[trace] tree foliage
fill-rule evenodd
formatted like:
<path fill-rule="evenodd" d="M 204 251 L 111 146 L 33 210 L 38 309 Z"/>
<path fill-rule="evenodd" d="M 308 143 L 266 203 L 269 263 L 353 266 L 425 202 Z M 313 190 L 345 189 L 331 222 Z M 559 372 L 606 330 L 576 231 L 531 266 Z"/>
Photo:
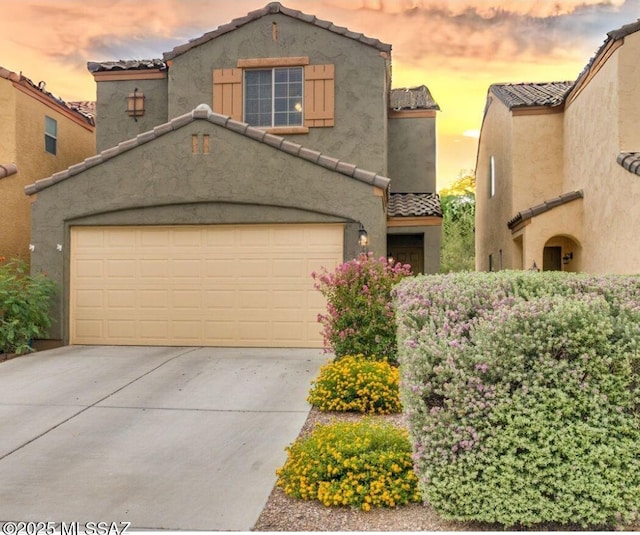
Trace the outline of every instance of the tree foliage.
<path fill-rule="evenodd" d="M 471 173 L 462 176 L 448 188 L 444 188 L 440 192 L 443 214 L 441 256 L 441 266 L 440 271 L 444 273 L 459 271 L 469 271 L 475 269 L 475 176 Z"/>

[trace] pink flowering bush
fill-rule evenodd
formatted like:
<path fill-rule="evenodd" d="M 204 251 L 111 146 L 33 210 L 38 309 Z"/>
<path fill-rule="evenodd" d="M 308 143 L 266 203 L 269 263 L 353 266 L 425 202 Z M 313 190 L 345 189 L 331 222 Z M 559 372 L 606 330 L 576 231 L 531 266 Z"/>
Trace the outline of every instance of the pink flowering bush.
<path fill-rule="evenodd" d="M 397 351 L 395 315 L 391 300 L 391 289 L 403 278 L 411 275 L 410 265 L 398 263 L 389 263 L 386 258 L 375 259 L 373 254 L 369 253 L 338 266 L 332 274 L 323 268 L 322 273 L 312 273 L 316 288 L 323 294 L 327 301 L 327 313 L 318 315 L 318 321 L 322 323 L 325 349 L 334 353 L 336 357 L 361 354 L 368 355 L 371 359 L 386 360 L 395 364 Z"/>
<path fill-rule="evenodd" d="M 416 467 L 423 496 L 443 517 L 527 526 L 547 522 L 605 528 L 635 519 L 640 509 L 640 277 L 609 276 L 605 277 L 557 273 L 502 272 L 456 274 L 403 281 L 393 294 L 398 316 L 402 404 L 408 417 Z"/>

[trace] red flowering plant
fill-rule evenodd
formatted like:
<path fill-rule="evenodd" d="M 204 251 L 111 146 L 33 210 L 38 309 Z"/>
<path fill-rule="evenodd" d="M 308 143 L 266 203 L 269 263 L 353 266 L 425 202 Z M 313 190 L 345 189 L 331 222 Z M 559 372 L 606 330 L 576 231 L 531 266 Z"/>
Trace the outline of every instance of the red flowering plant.
<path fill-rule="evenodd" d="M 331 274 L 324 267 L 320 273 L 312 273 L 316 287 L 327 300 L 327 314 L 318 314 L 318 320 L 323 326 L 323 334 L 326 351 L 331 352 L 338 358 L 347 355 L 363 354 L 374 360 L 385 360 L 395 364 L 397 352 L 395 313 L 391 300 L 391 289 L 403 278 L 411 275 L 411 267 L 407 264 L 389 262 L 385 257 L 375 258 L 371 252 L 340 265 Z"/>

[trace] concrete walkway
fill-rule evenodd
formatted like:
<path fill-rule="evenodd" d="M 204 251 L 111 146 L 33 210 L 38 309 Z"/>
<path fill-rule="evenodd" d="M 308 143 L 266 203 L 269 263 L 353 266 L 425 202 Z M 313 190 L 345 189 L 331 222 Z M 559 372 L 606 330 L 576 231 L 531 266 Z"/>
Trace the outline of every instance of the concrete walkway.
<path fill-rule="evenodd" d="M 23 356 L 0 364 L 0 524 L 5 521 L 102 522 L 131 522 L 131 529 L 171 530 L 250 531 L 265 504 L 276 479 L 275 471 L 286 459 L 284 448 L 295 439 L 310 409 L 306 399 L 310 383 L 328 357 L 319 350 L 274 349 L 70 346 Z"/>

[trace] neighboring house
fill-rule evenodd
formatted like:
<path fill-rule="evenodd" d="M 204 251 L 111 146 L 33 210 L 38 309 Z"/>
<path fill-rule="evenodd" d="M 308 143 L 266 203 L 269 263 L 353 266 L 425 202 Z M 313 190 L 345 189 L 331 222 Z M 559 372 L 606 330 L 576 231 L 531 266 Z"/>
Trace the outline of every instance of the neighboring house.
<path fill-rule="evenodd" d="M 480 139 L 477 159 L 476 266 L 477 270 L 526 269 L 577 271 L 596 273 L 640 273 L 640 250 L 637 233 L 640 222 L 640 120 L 640 66 L 637 59 L 640 55 L 640 21 L 608 33 L 608 37 L 575 82 L 560 82 L 541 84 L 498 84 L 490 86 Z"/>
<path fill-rule="evenodd" d="M 24 193 L 25 186 L 70 166 L 95 153 L 95 130 L 93 117 L 74 103 L 66 103 L 45 90 L 44 82 L 36 84 L 24 76 L 0 67 L 0 197 L 2 205 L 2 216 L 0 224 L 0 258 L 29 260 L 30 228 L 30 200 Z"/>
<path fill-rule="evenodd" d="M 27 187 L 27 194 L 37 197 L 33 205 L 34 268 L 46 270 L 61 287 L 52 335 L 65 343 L 320 347 L 321 339 L 317 315 L 325 306 L 321 295 L 313 286 L 311 273 L 323 267 L 330 269 L 364 251 L 414 262 L 415 271 L 436 272 L 439 267 L 441 209 L 435 190 L 435 114 L 438 107 L 425 87 L 391 91 L 391 46 L 273 2 L 169 52 L 160 60 L 89 63 L 97 88 L 97 156 Z"/>

